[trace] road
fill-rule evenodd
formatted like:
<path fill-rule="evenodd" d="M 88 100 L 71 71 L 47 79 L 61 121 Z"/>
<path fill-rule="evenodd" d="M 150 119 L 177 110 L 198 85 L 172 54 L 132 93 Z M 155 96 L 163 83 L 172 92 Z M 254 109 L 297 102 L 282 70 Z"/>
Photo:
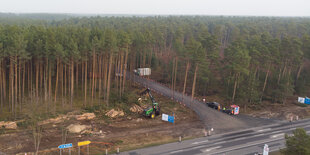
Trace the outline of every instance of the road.
<path fill-rule="evenodd" d="M 152 91 L 162 95 L 166 96 L 184 104 L 188 107 L 195 111 L 203 123 L 206 129 L 210 129 L 213 128 L 216 134 L 227 132 L 240 130 L 246 128 L 259 126 L 263 125 L 267 125 L 275 122 L 275 120 L 271 120 L 249 117 L 244 115 L 232 116 L 215 110 L 208 107 L 203 103 L 197 100 L 191 100 L 191 97 L 186 95 L 183 96 L 182 93 L 176 92 L 172 93 L 171 89 L 157 82 L 137 76 L 133 74 L 128 73 L 128 78 L 133 81 L 145 87 L 151 88 Z"/>
<path fill-rule="evenodd" d="M 207 137 L 203 137 L 195 139 L 172 143 L 146 148 L 125 152 L 119 153 L 122 155 L 197 155 L 201 154 L 216 155 L 253 155 L 256 153 L 262 153 L 264 144 L 268 144 L 270 151 L 275 151 L 285 147 L 284 133 L 291 134 L 294 129 L 299 128 L 304 128 L 310 134 L 310 119 L 291 122 L 286 122 L 286 121 L 275 123 L 271 125 L 267 125 L 260 127 L 251 128 L 233 132 L 221 134 L 214 135 Z"/>

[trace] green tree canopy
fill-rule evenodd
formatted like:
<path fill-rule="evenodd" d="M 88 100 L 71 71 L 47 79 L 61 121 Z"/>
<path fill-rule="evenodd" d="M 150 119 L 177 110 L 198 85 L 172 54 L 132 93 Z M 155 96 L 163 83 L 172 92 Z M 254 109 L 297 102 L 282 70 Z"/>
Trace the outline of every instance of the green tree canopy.
<path fill-rule="evenodd" d="M 286 155 L 309 155 L 310 153 L 310 136 L 308 135 L 307 134 L 305 130 L 301 128 L 299 128 L 293 131 L 293 136 L 285 135 L 286 143 L 286 148 L 283 150 L 281 151 Z"/>

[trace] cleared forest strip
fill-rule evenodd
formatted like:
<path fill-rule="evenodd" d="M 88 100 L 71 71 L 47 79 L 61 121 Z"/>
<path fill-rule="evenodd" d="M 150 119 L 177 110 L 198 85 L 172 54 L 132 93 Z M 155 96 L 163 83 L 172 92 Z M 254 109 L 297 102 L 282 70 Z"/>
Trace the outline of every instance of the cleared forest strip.
<path fill-rule="evenodd" d="M 194 99 L 191 104 L 191 97 L 186 95 L 184 95 L 183 100 L 182 102 L 182 93 L 178 92 L 174 92 L 174 98 L 171 89 L 165 86 L 158 83 L 138 76 L 128 73 L 128 77 L 129 79 L 153 90 L 158 93 L 173 99 L 184 104 L 189 108 L 193 110 L 198 114 L 206 129 L 214 128 L 215 129 L 215 133 L 219 133 L 236 130 L 242 129 L 248 126 L 246 122 L 242 121 L 237 118 L 214 110 L 210 108 L 209 108 L 201 102 L 197 100 Z"/>

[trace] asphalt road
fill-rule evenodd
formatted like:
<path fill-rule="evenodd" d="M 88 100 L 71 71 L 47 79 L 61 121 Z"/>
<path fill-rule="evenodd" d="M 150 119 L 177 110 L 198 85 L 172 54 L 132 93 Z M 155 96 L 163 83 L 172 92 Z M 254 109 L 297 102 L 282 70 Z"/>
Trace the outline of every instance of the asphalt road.
<path fill-rule="evenodd" d="M 310 119 L 292 122 L 286 122 L 286 121 L 275 123 L 271 125 L 267 125 L 260 127 L 251 128 L 233 132 L 205 137 L 195 139 L 172 143 L 146 148 L 125 152 L 119 153 L 122 155 L 197 155 L 201 154 L 216 155 L 253 155 L 256 153 L 262 153 L 265 144 L 269 145 L 270 152 L 278 150 L 285 147 L 284 134 L 292 134 L 292 131 L 298 128 L 304 128 L 310 134 Z"/>
<path fill-rule="evenodd" d="M 137 76 L 128 72 L 128 78 L 133 81 L 147 88 L 151 88 L 151 91 L 155 92 L 162 95 L 166 96 L 176 101 L 181 102 L 196 112 L 199 117 L 207 130 L 213 128 L 215 133 L 219 134 L 220 133 L 235 131 L 240 130 L 245 128 L 254 127 L 271 124 L 277 121 L 276 120 L 272 120 L 257 118 L 249 117 L 244 115 L 232 116 L 207 107 L 203 102 L 196 100 L 191 100 L 191 97 L 186 95 L 183 96 L 182 93 L 176 92 L 172 92 L 171 89 L 157 82 Z M 176 120 L 177 122 L 177 117 Z"/>

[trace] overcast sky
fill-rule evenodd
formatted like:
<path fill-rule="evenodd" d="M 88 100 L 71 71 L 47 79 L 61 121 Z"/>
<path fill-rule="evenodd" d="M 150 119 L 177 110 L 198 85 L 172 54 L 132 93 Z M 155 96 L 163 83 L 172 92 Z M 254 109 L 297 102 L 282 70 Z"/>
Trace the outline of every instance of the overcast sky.
<path fill-rule="evenodd" d="M 230 15 L 263 16 L 310 16 L 310 0 L 0 0 L 0 12 L 23 13 L 66 13 L 99 14 L 144 14 L 167 15 L 173 14 L 174 15 Z"/>

